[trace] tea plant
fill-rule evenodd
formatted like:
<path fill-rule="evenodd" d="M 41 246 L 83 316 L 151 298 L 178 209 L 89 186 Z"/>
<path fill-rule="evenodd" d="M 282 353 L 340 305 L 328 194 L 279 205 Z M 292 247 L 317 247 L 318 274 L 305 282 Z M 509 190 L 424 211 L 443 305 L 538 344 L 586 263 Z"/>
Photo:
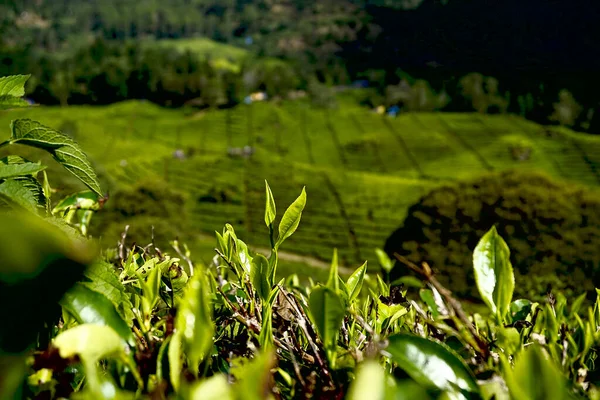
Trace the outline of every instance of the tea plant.
<path fill-rule="evenodd" d="M 0 148 L 15 144 L 28 146 L 46 151 L 58 162 L 91 190 L 75 194 L 63 200 L 52 210 L 51 203 L 51 190 L 44 164 L 30 161 L 16 155 L 11 155 L 0 159 L 0 205 L 7 207 L 30 211 L 36 214 L 62 216 L 69 222 L 76 223 L 85 236 L 93 211 L 99 209 L 106 199 L 103 195 L 95 172 L 86 156 L 75 141 L 58 131 L 31 119 L 18 119 L 11 122 L 11 137 L 0 144 Z M 27 102 L 20 98 L 25 94 L 24 86 L 30 75 L 20 75 L 0 78 L 0 110 L 29 106 Z M 40 172 L 43 176 L 42 180 L 36 179 Z"/>
<path fill-rule="evenodd" d="M 598 338 L 599 304 L 582 312 L 583 294 L 567 307 L 567 300 L 559 293 L 550 295 L 546 305 L 512 297 L 515 284 L 508 248 L 494 227 L 482 238 L 472 257 L 478 289 L 490 315 L 467 314 L 458 300 L 438 282 L 428 266 L 408 265 L 422 275 L 424 283 L 415 301 L 406 290 L 367 273 L 367 264 L 363 264 L 345 281 L 338 276 L 337 251 L 333 255 L 328 281 L 301 287 L 296 276 L 275 282 L 278 249 L 297 229 L 306 200 L 305 190 L 276 223 L 276 205 L 270 189 L 266 184 L 265 224 L 273 247 L 270 256 L 252 252 L 229 224 L 219 233 L 212 265 L 196 265 L 185 246 L 172 242 L 177 257 L 168 256 L 152 246 L 112 249 L 85 271 L 85 279 L 75 284 L 61 300 L 62 316 L 55 327 L 56 335 L 48 347 L 34 351 L 23 393 L 28 397 L 42 396 L 85 398 L 198 398 L 222 396 L 226 398 L 367 398 L 558 399 L 586 396 L 597 398 L 597 381 L 594 363 Z"/>
<path fill-rule="evenodd" d="M 338 273 L 338 254 L 334 248 L 327 281 L 301 285 L 296 274 L 276 282 L 279 249 L 297 230 L 308 198 L 304 189 L 278 220 L 274 195 L 266 183 L 264 221 L 271 247 L 270 255 L 252 251 L 230 224 L 216 234 L 215 255 L 210 266 L 196 263 L 185 245 L 172 241 L 173 254 L 164 253 L 153 245 L 125 247 L 126 230 L 117 248 L 106 250 L 99 258 L 85 248 L 86 240 L 74 245 L 73 239 L 32 214 L 0 215 L 0 319 L 0 398 L 66 398 L 83 399 L 186 398 L 261 399 L 265 398 L 434 399 L 538 399 L 600 398 L 598 373 L 595 364 L 600 332 L 600 300 L 584 309 L 585 293 L 570 302 L 560 293 L 550 293 L 545 303 L 512 298 L 516 283 L 507 245 L 494 227 L 481 238 L 473 254 L 473 269 L 479 293 L 488 311 L 469 314 L 458 299 L 438 281 L 428 264 L 414 265 L 397 254 L 397 258 L 422 277 L 409 290 L 368 272 L 365 262 L 345 281 Z M 384 270 L 389 271 L 392 261 L 381 251 L 376 254 Z M 66 217 L 70 222 L 85 226 L 81 219 Z M 68 200 L 57 210 L 72 210 Z"/>

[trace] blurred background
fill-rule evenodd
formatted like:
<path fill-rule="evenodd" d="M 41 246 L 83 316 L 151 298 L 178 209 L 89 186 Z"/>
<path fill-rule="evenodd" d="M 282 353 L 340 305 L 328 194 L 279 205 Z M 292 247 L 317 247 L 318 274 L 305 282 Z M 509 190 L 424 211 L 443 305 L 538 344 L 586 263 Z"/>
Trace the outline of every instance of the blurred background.
<path fill-rule="evenodd" d="M 470 255 L 479 237 L 494 224 L 509 244 L 517 273 L 531 278 L 516 290 L 529 295 L 543 295 L 548 287 L 592 289 L 600 277 L 600 136 L 600 56 L 596 46 L 600 35 L 600 7 L 592 1 L 352 0 L 135 0 L 1 0 L 0 5 L 0 75 L 31 74 L 26 93 L 32 109 L 0 112 L 0 123 L 7 128 L 12 119 L 29 115 L 74 137 L 89 154 L 112 198 L 94 219 L 92 233 L 113 246 L 128 223 L 130 243 L 155 242 L 165 249 L 176 236 L 188 243 L 198 261 L 211 259 L 214 231 L 231 222 L 241 237 L 257 248 L 268 248 L 268 232 L 263 222 L 264 180 L 268 179 L 281 213 L 306 184 L 309 201 L 300 228 L 284 249 L 282 275 L 295 270 L 304 276 L 320 276 L 335 246 L 347 271 L 367 259 L 376 271 L 385 261 L 375 249 L 402 254 L 414 261 L 428 261 L 457 294 L 468 297 L 474 294 Z M 55 174 L 54 190 L 61 193 L 82 189 L 63 173 Z M 389 279 L 406 273 L 397 265 Z M 44 158 L 33 151 L 29 158 Z"/>

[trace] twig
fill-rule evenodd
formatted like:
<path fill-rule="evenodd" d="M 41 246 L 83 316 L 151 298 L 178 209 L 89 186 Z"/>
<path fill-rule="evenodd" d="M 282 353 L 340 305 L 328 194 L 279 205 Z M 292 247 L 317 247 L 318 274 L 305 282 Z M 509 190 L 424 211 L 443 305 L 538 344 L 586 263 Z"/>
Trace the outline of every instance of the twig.
<path fill-rule="evenodd" d="M 297 305 L 296 302 L 291 300 L 289 293 L 286 292 L 282 286 L 278 285 L 281 293 L 283 294 L 285 298 L 297 314 L 298 316 L 297 320 L 298 324 L 304 333 L 314 353 L 318 363 L 321 368 L 322 368 L 323 372 L 328 378 L 333 387 L 333 381 L 330 373 L 320 354 L 319 353 L 319 349 L 308 330 L 308 327 L 306 321 L 306 317 Z M 293 295 L 291 299 L 295 299 Z"/>
<path fill-rule="evenodd" d="M 221 251 L 216 248 L 215 247 L 215 252 L 222 258 L 231 269 L 234 273 L 238 279 L 239 282 L 242 282 L 242 278 L 239 275 L 237 270 L 231 261 L 227 259 L 227 258 Z"/>
<path fill-rule="evenodd" d="M 119 255 L 119 257 L 122 262 L 125 261 L 126 256 L 125 253 L 125 242 L 129 228 L 129 225 L 126 225 L 124 230 L 121 235 L 121 239 L 118 245 Z"/>
<path fill-rule="evenodd" d="M 256 321 L 251 319 L 243 308 L 239 309 L 233 304 L 225 294 L 219 286 L 217 289 L 225 301 L 234 312 L 234 318 L 245 326 L 255 334 L 260 334 L 262 328 Z M 302 352 L 302 359 L 307 362 L 314 363 L 314 358 L 308 354 Z M 276 345 L 282 349 L 287 350 L 286 346 L 277 338 L 275 336 L 273 339 L 275 345 Z"/>
<path fill-rule="evenodd" d="M 359 314 L 352 310 L 350 311 L 352 315 L 358 323 L 370 336 L 374 338 L 375 342 L 379 340 L 378 335 L 374 331 L 364 320 Z"/>
<path fill-rule="evenodd" d="M 299 381 L 303 387 L 306 386 L 305 381 L 303 380 L 299 365 L 298 364 L 296 358 L 294 354 L 294 349 L 289 336 L 286 330 L 283 335 L 284 339 L 284 340 L 288 346 L 288 350 L 290 354 L 290 356 L 294 369 L 294 370 Z"/>
<path fill-rule="evenodd" d="M 179 245 L 178 240 L 175 240 L 171 245 L 180 257 L 182 259 L 188 264 L 189 269 L 190 277 L 194 275 L 194 268 L 192 260 L 186 255 L 184 254 L 183 253 L 179 247 Z"/>
<path fill-rule="evenodd" d="M 461 304 L 452 296 L 452 292 L 445 288 L 435 277 L 431 269 L 427 263 L 423 263 L 423 268 L 421 268 L 404 257 L 397 253 L 393 253 L 396 259 L 414 271 L 426 278 L 429 282 L 444 298 L 447 303 L 454 311 L 456 315 L 462 322 L 466 326 L 477 345 L 478 349 L 476 349 L 485 360 L 489 359 L 490 354 L 488 345 L 483 338 L 480 337 L 475 328 L 462 308 Z"/>

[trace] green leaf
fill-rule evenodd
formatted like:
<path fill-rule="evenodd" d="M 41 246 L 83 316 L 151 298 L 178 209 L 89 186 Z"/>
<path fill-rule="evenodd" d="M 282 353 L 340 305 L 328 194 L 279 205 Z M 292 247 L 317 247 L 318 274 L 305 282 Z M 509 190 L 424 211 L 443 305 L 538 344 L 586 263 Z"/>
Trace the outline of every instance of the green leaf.
<path fill-rule="evenodd" d="M 515 283 L 513 271 L 510 261 L 510 252 L 505 242 L 498 234 L 495 227 L 492 227 L 480 240 L 474 251 L 473 258 L 475 277 L 479 291 L 484 301 L 501 322 L 503 322 L 511 302 Z"/>
<path fill-rule="evenodd" d="M 195 383 L 192 386 L 189 390 L 189 395 L 184 397 L 193 400 L 234 400 L 234 398 L 231 387 L 229 384 L 225 375 L 219 374 Z"/>
<path fill-rule="evenodd" d="M 337 248 L 334 248 L 333 254 L 328 280 L 326 286 L 332 290 L 336 292 L 339 290 L 339 286 L 338 263 L 338 255 Z"/>
<path fill-rule="evenodd" d="M 0 159 L 0 182 L 4 179 L 11 178 L 24 188 L 31 192 L 32 197 L 27 193 L 23 199 L 27 203 L 19 205 L 15 200 L 9 200 L 5 198 L 4 203 L 12 207 L 25 207 L 29 210 L 34 212 L 39 211 L 32 207 L 35 198 L 35 206 L 43 209 L 47 214 L 49 206 L 49 199 L 39 181 L 35 178 L 35 174 L 47 168 L 39 163 L 33 163 L 18 156 L 8 156 Z M 12 184 L 16 190 L 17 188 L 16 184 Z"/>
<path fill-rule="evenodd" d="M 559 369 L 554 363 L 545 350 L 536 344 L 532 345 L 521 351 L 515 361 L 513 370 L 508 365 L 505 374 L 505 380 L 510 392 L 511 399 L 518 400 L 537 400 L 554 399 L 559 400 L 572 398 L 569 394 L 566 385 L 565 379 Z"/>
<path fill-rule="evenodd" d="M 272 385 L 274 384 L 270 370 L 275 366 L 277 359 L 274 353 L 270 351 L 266 351 L 259 354 L 240 368 L 232 368 L 231 372 L 234 376 L 236 381 L 234 388 L 235 397 L 240 400 L 262 400 L 272 398 Z"/>
<path fill-rule="evenodd" d="M 59 334 L 53 341 L 53 345 L 57 347 L 62 358 L 69 358 L 77 356 L 85 363 L 94 364 L 99 361 L 121 353 L 125 353 L 125 348 L 120 336 L 111 328 L 107 326 L 87 323 L 71 328 Z"/>
<path fill-rule="evenodd" d="M 31 175 L 36 174 L 41 171 L 47 167 L 37 163 L 8 164 L 1 162 L 4 160 L 0 160 L 0 180 L 17 177 L 23 175 Z"/>
<path fill-rule="evenodd" d="M 122 398 L 120 391 L 110 377 L 103 373 L 97 365 L 100 360 L 115 358 L 127 364 L 141 386 L 143 386 L 133 361 L 127 353 L 127 349 L 118 333 L 108 326 L 92 324 L 82 324 L 67 330 L 61 333 L 54 339 L 53 344 L 59 351 L 61 357 L 66 359 L 78 356 L 83 365 L 86 373 L 86 394 L 94 395 L 98 398 L 105 399 Z M 108 385 L 111 390 L 106 390 Z"/>
<path fill-rule="evenodd" d="M 262 300 L 266 300 L 268 298 L 271 288 L 268 281 L 269 265 L 269 261 L 262 254 L 257 254 L 252 261 L 250 275 L 251 280 L 252 284 Z"/>
<path fill-rule="evenodd" d="M 12 179 L 8 179 L 1 183 L 0 184 L 0 205 L 8 206 L 9 207 L 28 211 L 34 213 L 38 213 L 38 199 L 35 193 L 28 188 L 28 182 L 22 180 Z"/>
<path fill-rule="evenodd" d="M 263 302 L 262 307 L 262 325 L 261 330 L 259 336 L 259 343 L 263 350 L 264 351 L 269 351 L 273 348 L 274 338 L 272 326 L 273 305 L 278 294 L 280 289 L 279 286 L 275 286 L 268 296 L 268 298 Z"/>
<path fill-rule="evenodd" d="M 435 319 L 440 316 L 440 312 L 433 293 L 432 290 L 423 288 L 419 292 L 420 297 L 422 301 L 426 304 L 434 320 Z"/>
<path fill-rule="evenodd" d="M 181 302 L 178 307 L 178 311 L 175 322 L 175 327 L 177 331 L 181 332 L 185 351 L 190 361 L 190 367 L 192 371 L 196 371 L 200 363 L 208 354 L 213 342 L 213 335 L 215 330 L 211 315 L 209 300 L 203 273 L 199 269 L 189 281 Z"/>
<path fill-rule="evenodd" d="M 533 303 L 526 299 L 520 299 L 513 301 L 510 305 L 509 309 L 510 313 L 510 319 L 511 323 L 518 321 L 525 320 L 530 313 L 531 312 Z"/>
<path fill-rule="evenodd" d="M 309 308 L 321 340 L 326 348 L 332 348 L 336 345 L 339 332 L 345 313 L 343 302 L 339 295 L 334 291 L 327 287 L 323 286 L 318 286 L 310 292 L 309 303 Z"/>
<path fill-rule="evenodd" d="M 61 200 L 53 209 L 51 213 L 56 214 L 60 212 L 65 213 L 66 211 L 79 209 L 90 210 L 98 210 L 102 207 L 99 202 L 100 199 L 96 193 L 91 191 L 81 191 L 67 196 Z"/>
<path fill-rule="evenodd" d="M 25 95 L 25 90 L 24 86 L 30 75 L 14 75 L 16 76 L 0 77 L 0 110 L 21 107 L 26 107 L 30 105 L 24 100 L 20 98 Z"/>
<path fill-rule="evenodd" d="M 251 273 L 252 266 L 252 262 L 253 258 L 250 255 L 247 245 L 241 240 L 237 238 L 236 244 L 237 242 L 237 255 L 239 262 L 243 269 L 246 274 Z"/>
<path fill-rule="evenodd" d="M 413 379 L 423 386 L 444 391 L 454 392 L 458 389 L 478 394 L 479 390 L 475 378 L 470 370 L 459 357 L 448 347 L 440 343 L 416 336 L 405 334 L 399 334 L 389 337 L 389 346 L 385 350 L 391 359 Z"/>
<path fill-rule="evenodd" d="M 484 381 L 479 381 L 479 385 L 482 397 L 483 400 L 510 400 L 509 394 L 503 379 L 497 375 L 494 375 L 491 379 Z"/>
<path fill-rule="evenodd" d="M 269 291 L 272 286 L 273 286 L 275 282 L 276 272 L 278 264 L 278 253 L 276 249 L 274 249 L 271 254 L 268 260 L 269 264 L 268 266 L 267 279 Z"/>
<path fill-rule="evenodd" d="M 30 77 L 30 75 L 12 75 L 14 76 L 0 77 L 0 96 L 21 97 L 25 95 L 25 85 L 27 81 Z"/>
<path fill-rule="evenodd" d="M 392 397 L 388 397 L 389 400 L 431 400 L 435 399 L 426 391 L 426 389 L 413 380 L 407 379 L 406 380 L 398 381 L 394 389 L 395 389 Z M 444 400 L 442 396 L 439 396 L 436 400 Z"/>
<path fill-rule="evenodd" d="M 0 96 L 0 110 L 10 109 L 15 108 L 22 108 L 27 107 L 30 105 L 24 100 L 16 97 L 8 96 Z"/>
<path fill-rule="evenodd" d="M 54 158 L 58 162 L 92 190 L 100 196 L 103 197 L 102 191 L 100 187 L 98 179 L 87 157 L 82 151 L 77 143 L 69 137 L 51 128 L 46 127 L 38 122 L 27 119 L 19 119 L 12 122 L 12 133 L 10 142 L 22 144 L 42 149 L 48 151 Z"/>
<path fill-rule="evenodd" d="M 375 250 L 378 261 L 383 270 L 387 272 L 388 273 L 392 270 L 393 266 L 393 262 L 392 261 L 385 252 L 381 249 L 377 248 Z"/>
<path fill-rule="evenodd" d="M 109 326 L 125 341 L 132 346 L 136 345 L 132 332 L 127 324 L 121 317 L 109 299 L 102 294 L 78 283 L 75 285 L 66 293 L 61 301 L 63 308 L 71 314 L 80 323 L 95 324 Z"/>
<path fill-rule="evenodd" d="M 265 214 L 265 222 L 267 227 L 271 227 L 271 225 L 274 221 L 276 216 L 276 207 L 274 198 L 270 188 L 267 181 L 265 180 L 266 199 Z"/>
<path fill-rule="evenodd" d="M 87 264 L 92 261 L 94 255 L 86 242 L 75 241 L 47 221 L 32 214 L 11 212 L 10 214 L 0 213 L 0 305 L 0 321 L 11 329 L 0 329 L 0 353 L 18 353 L 29 347 L 36 339 L 39 331 L 45 322 L 54 316 L 57 303 L 67 290 L 80 279 Z"/>
<path fill-rule="evenodd" d="M 353 272 L 352 274 L 348 279 L 346 284 L 348 289 L 349 295 L 349 300 L 352 301 L 357 298 L 361 291 L 367 267 L 367 261 L 363 265 Z"/>
<path fill-rule="evenodd" d="M 278 228 L 279 232 L 279 236 L 274 249 L 278 249 L 283 242 L 294 233 L 298 226 L 301 218 L 302 212 L 306 203 L 306 192 L 304 187 L 300 195 L 288 208 L 284 214 Z"/>
<path fill-rule="evenodd" d="M 145 322 L 147 325 L 147 329 L 150 329 L 150 324 L 153 311 L 159 299 L 159 292 L 161 281 L 161 269 L 155 266 L 146 274 L 138 273 L 138 282 L 142 290 L 141 302 L 142 304 L 142 310 L 145 318 Z"/>
<path fill-rule="evenodd" d="M 583 292 L 580 296 L 577 297 L 571 306 L 570 312 L 572 316 L 573 315 L 577 314 L 580 310 L 583 304 L 587 297 L 587 293 Z"/>
<path fill-rule="evenodd" d="M 115 307 L 118 313 L 129 326 L 132 326 L 134 317 L 132 310 L 133 306 L 124 286 L 121 282 L 114 267 L 108 263 L 103 261 L 99 261 L 92 264 L 85 272 L 85 276 L 89 280 L 81 282 L 82 285 L 105 296 Z"/>
<path fill-rule="evenodd" d="M 176 392 L 180 390 L 182 374 L 183 366 L 182 351 L 183 343 L 182 336 L 182 332 L 176 332 L 170 337 L 172 338 L 169 344 L 168 350 L 169 372 L 169 377 L 172 385 Z"/>
<path fill-rule="evenodd" d="M 23 392 L 23 383 L 25 376 L 29 370 L 29 368 L 26 363 L 28 357 L 27 353 L 14 355 L 10 354 L 0 354 L 0 398 L 10 400 L 16 400 L 25 398 Z"/>
<path fill-rule="evenodd" d="M 382 400 L 386 399 L 386 379 L 385 372 L 378 362 L 370 360 L 362 363 L 358 366 L 355 379 L 352 383 L 350 387 L 347 399 L 350 400 L 362 400 L 366 399 L 377 400 Z"/>

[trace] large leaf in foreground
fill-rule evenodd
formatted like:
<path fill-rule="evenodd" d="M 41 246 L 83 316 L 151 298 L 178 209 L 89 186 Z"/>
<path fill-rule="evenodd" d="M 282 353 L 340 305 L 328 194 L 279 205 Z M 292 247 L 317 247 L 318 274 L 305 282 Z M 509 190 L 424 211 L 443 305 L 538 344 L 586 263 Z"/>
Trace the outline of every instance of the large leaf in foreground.
<path fill-rule="evenodd" d="M 472 373 L 459 357 L 451 351 L 448 347 L 437 342 L 420 337 L 406 334 L 399 334 L 390 337 L 388 346 L 385 351 L 389 354 L 392 360 L 412 378 L 423 386 L 444 391 L 456 392 L 462 391 L 478 393 L 479 389 Z"/>
<path fill-rule="evenodd" d="M 45 321 L 54 316 L 58 316 L 60 312 L 57 304 L 64 292 L 80 278 L 86 264 L 91 261 L 93 254 L 84 242 L 73 240 L 58 229 L 37 216 L 28 213 L 18 214 L 0 214 L 0 305 L 0 320 L 4 326 L 11 329 L 0 329 L 0 351 L 17 353 L 28 347 L 35 339 L 39 330 Z"/>
<path fill-rule="evenodd" d="M 231 386 L 227 380 L 226 375 L 222 374 L 219 374 L 195 383 L 190 387 L 187 398 L 194 400 L 234 400 L 234 397 Z"/>
<path fill-rule="evenodd" d="M 473 255 L 474 273 L 478 288 L 483 300 L 502 323 L 505 317 L 511 302 L 515 283 L 513 271 L 510 259 L 510 252 L 508 246 L 502 238 L 497 232 L 495 227 L 492 227 L 481 239 L 474 251 Z"/>
<path fill-rule="evenodd" d="M 356 378 L 350 387 L 348 395 L 348 400 L 362 400 L 364 399 L 383 400 L 390 397 L 386 395 L 386 378 L 384 369 L 380 364 L 372 360 L 368 360 L 359 365 L 356 372 Z"/>
<path fill-rule="evenodd" d="M 133 347 L 136 344 L 131 330 L 127 324 L 118 313 L 111 301 L 102 294 L 90 289 L 83 285 L 78 283 L 66 293 L 61 301 L 61 305 L 80 323 L 97 324 L 111 327 L 124 340 Z"/>
<path fill-rule="evenodd" d="M 59 351 L 60 357 L 65 358 L 78 357 L 84 366 L 86 377 L 86 387 L 82 394 L 101 399 L 116 399 L 133 398 L 132 394 L 121 392 L 109 376 L 98 368 L 98 361 L 105 359 L 118 359 L 132 367 L 131 371 L 135 373 L 135 366 L 128 353 L 128 349 L 124 346 L 120 336 L 114 330 L 107 326 L 91 324 L 83 324 L 69 329 L 61 333 L 54 339 L 53 344 Z"/>
<path fill-rule="evenodd" d="M 545 350 L 536 344 L 533 344 L 520 353 L 514 364 L 514 369 L 509 366 L 507 361 L 506 382 L 512 399 L 517 400 L 536 400 L 555 399 L 557 400 L 573 398 L 568 391 L 565 380 L 559 368 Z"/>
<path fill-rule="evenodd" d="M 19 119 L 12 122 L 12 132 L 10 143 L 18 143 L 42 149 L 50 153 L 55 159 L 99 196 L 103 196 L 98 179 L 87 157 L 73 139 L 51 128 L 45 126 L 36 121 L 28 119 Z"/>

